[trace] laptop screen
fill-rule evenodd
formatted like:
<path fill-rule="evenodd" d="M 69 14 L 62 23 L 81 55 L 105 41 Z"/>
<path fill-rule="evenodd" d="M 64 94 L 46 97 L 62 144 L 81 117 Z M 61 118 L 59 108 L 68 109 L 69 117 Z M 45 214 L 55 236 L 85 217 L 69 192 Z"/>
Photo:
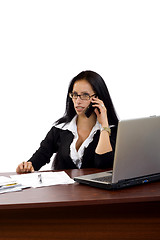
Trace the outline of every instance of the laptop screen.
<path fill-rule="evenodd" d="M 119 122 L 117 136 L 114 162 L 113 171 L 112 183 L 116 183 L 120 180 L 133 178 L 158 173 L 160 173 L 160 116 L 151 117 L 138 119 L 124 120 Z"/>

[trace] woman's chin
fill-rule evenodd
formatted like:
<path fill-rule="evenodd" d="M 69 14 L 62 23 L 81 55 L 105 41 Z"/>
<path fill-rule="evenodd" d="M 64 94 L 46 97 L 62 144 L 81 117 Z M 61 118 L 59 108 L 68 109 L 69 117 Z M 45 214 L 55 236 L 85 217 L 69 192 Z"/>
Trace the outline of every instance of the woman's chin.
<path fill-rule="evenodd" d="M 77 115 L 84 115 L 85 114 L 85 110 L 81 110 L 80 112 L 80 110 L 76 110 Z"/>

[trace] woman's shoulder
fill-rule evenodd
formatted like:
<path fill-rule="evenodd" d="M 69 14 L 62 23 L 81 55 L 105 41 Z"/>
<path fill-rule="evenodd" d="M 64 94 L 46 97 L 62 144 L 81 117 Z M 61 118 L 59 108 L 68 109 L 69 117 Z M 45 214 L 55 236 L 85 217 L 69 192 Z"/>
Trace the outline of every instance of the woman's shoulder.
<path fill-rule="evenodd" d="M 70 122 L 66 123 L 64 122 L 59 124 L 55 124 L 54 127 L 58 129 L 63 131 L 67 130 L 73 133 L 74 133 L 78 130 L 75 129 L 77 129 L 76 120 L 77 117 L 75 116 Z"/>
<path fill-rule="evenodd" d="M 49 131 L 46 136 L 46 139 L 50 139 L 52 142 L 52 140 L 54 141 L 58 141 L 59 138 L 63 138 L 62 139 L 66 136 L 70 135 L 70 131 L 69 131 L 65 128 L 64 128 L 62 124 L 62 126 L 58 125 L 53 125 Z"/>

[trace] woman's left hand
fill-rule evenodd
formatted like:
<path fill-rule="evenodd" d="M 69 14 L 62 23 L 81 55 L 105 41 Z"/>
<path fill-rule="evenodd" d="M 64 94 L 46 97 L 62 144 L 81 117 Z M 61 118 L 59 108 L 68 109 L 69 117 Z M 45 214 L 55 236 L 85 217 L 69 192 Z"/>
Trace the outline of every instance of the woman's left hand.
<path fill-rule="evenodd" d="M 94 108 L 95 106 L 95 110 L 94 110 L 97 116 L 97 119 L 99 123 L 100 123 L 102 127 L 108 127 L 108 123 L 107 110 L 102 100 L 101 100 L 97 98 L 92 98 L 92 103 Z"/>

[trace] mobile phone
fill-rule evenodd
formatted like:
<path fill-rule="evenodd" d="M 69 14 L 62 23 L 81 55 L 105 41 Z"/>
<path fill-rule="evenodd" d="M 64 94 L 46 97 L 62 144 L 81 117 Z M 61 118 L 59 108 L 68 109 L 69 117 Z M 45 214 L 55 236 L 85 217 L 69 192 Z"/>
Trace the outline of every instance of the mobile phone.
<path fill-rule="evenodd" d="M 86 117 L 89 118 L 93 112 L 94 110 L 94 106 L 93 108 L 92 104 L 91 102 L 85 112 Z"/>

